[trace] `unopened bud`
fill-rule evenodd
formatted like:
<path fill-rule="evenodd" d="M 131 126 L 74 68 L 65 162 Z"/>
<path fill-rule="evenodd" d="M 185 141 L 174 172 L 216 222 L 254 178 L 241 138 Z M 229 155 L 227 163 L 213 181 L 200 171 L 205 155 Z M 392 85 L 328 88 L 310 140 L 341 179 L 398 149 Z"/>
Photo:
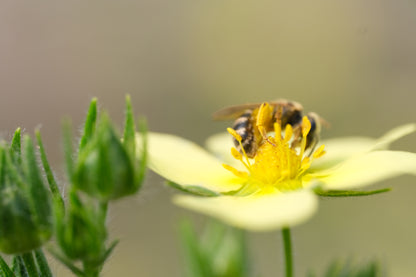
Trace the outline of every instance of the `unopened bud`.
<path fill-rule="evenodd" d="M 27 252 L 38 248 L 50 238 L 52 233 L 52 221 L 49 191 L 46 188 L 37 165 L 33 143 L 29 137 L 25 137 L 23 157 L 20 151 L 20 128 L 16 132 L 11 146 L 5 145 L 0 146 L 0 251 L 9 254 L 15 254 Z"/>

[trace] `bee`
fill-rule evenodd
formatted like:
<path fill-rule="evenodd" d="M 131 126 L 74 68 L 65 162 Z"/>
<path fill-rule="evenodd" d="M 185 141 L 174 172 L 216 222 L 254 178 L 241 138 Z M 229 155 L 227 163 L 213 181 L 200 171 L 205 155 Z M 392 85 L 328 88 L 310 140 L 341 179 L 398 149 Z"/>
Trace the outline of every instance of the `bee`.
<path fill-rule="evenodd" d="M 280 123 L 281 129 L 285 131 L 286 125 L 290 124 L 293 129 L 293 138 L 291 144 L 293 148 L 300 144 L 302 137 L 302 128 L 303 106 L 298 102 L 281 99 L 268 103 L 253 103 L 226 107 L 214 113 L 212 117 L 216 120 L 235 120 L 232 128 L 241 136 L 241 144 L 248 157 L 253 158 L 256 154 L 258 148 L 264 141 L 268 141 L 267 132 L 274 131 L 274 123 Z M 306 144 L 305 148 L 310 150 L 309 155 L 311 154 L 318 143 L 321 129 L 321 124 L 326 122 L 320 116 L 315 113 L 311 112 L 306 115 L 312 125 L 306 137 Z M 233 139 L 236 149 L 242 152 L 240 144 L 234 137 Z M 262 107 L 267 110 L 259 112 Z"/>

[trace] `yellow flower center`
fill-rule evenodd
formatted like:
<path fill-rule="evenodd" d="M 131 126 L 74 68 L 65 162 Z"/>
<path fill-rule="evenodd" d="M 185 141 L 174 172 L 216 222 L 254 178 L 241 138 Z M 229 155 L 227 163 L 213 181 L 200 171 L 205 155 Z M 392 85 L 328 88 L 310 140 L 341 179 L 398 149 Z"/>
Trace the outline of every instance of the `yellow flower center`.
<path fill-rule="evenodd" d="M 231 152 L 234 158 L 238 160 L 243 164 L 247 171 L 241 171 L 229 165 L 223 164 L 224 168 L 230 171 L 237 176 L 246 180 L 245 183 L 253 190 L 259 193 L 265 193 L 276 190 L 282 191 L 293 190 L 302 188 L 302 177 L 310 166 L 312 159 L 320 157 L 325 153 L 323 145 L 313 152 L 306 156 L 305 151 L 307 136 L 312 125 L 306 116 L 302 119 L 301 131 L 301 135 L 297 137 L 293 134 L 294 132 L 291 125 L 286 125 L 284 133 L 281 132 L 280 124 L 274 123 L 274 136 L 267 136 L 257 150 L 254 159 L 249 159 L 244 150 L 241 143 L 242 139 L 234 130 L 229 128 L 228 130 L 240 144 L 243 154 L 236 149 L 232 147 Z"/>

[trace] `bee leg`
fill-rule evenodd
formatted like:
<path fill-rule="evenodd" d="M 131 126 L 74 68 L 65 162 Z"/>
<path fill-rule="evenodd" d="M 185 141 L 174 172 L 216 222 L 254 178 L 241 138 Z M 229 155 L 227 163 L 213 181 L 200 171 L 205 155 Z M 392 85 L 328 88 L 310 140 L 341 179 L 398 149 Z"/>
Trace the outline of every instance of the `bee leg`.
<path fill-rule="evenodd" d="M 274 146 L 275 146 L 273 142 L 270 141 L 267 135 L 267 129 L 266 127 L 271 125 L 272 120 L 273 116 L 273 109 L 267 102 L 263 102 L 265 103 L 262 103 L 259 109 L 256 122 L 256 125 L 260 134 L 263 138 L 266 141 Z"/>

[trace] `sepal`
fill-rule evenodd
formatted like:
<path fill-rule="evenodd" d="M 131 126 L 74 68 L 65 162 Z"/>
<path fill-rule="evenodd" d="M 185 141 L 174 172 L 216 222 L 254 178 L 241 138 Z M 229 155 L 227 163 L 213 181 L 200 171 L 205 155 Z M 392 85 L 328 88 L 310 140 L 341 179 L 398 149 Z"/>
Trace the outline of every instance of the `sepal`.
<path fill-rule="evenodd" d="M 144 174 L 146 166 L 146 139 L 143 140 L 143 146 L 144 150 L 139 160 L 136 156 L 135 123 L 134 124 L 133 113 L 129 96 L 126 96 L 126 114 L 124 134 L 122 139 L 113 126 L 107 114 L 103 113 L 97 122 L 97 117 L 96 100 L 93 100 L 90 106 L 79 148 L 78 156 L 71 180 L 72 180 L 76 188 L 83 191 L 92 197 L 98 198 L 102 201 L 107 201 L 116 199 L 133 194 L 140 188 L 144 178 Z M 146 136 L 146 129 L 145 125 L 142 121 L 140 126 L 145 139 Z"/>
<path fill-rule="evenodd" d="M 31 139 L 27 136 L 24 137 L 23 156 L 21 152 L 20 141 L 20 128 L 16 131 L 11 147 L 4 142 L 0 147 L 0 251 L 9 254 L 17 254 L 27 252 L 38 248 L 46 242 L 51 237 L 52 231 L 52 215 L 49 192 L 45 186 L 37 162 L 34 147 Z"/>
<path fill-rule="evenodd" d="M 166 181 L 166 184 L 171 187 L 175 189 L 179 190 L 183 192 L 197 196 L 213 197 L 221 195 L 216 192 L 210 190 L 204 187 L 194 185 L 184 186 L 183 186 L 171 181 Z"/>

